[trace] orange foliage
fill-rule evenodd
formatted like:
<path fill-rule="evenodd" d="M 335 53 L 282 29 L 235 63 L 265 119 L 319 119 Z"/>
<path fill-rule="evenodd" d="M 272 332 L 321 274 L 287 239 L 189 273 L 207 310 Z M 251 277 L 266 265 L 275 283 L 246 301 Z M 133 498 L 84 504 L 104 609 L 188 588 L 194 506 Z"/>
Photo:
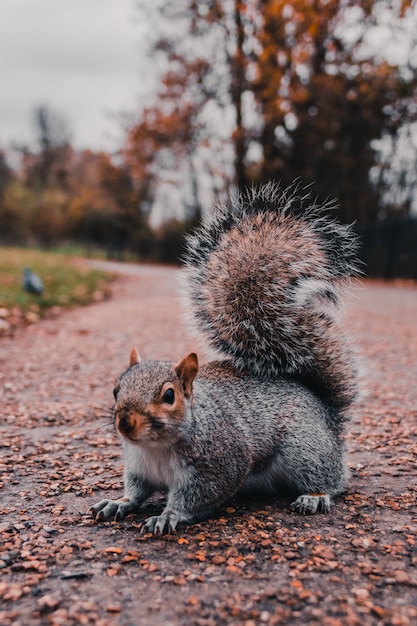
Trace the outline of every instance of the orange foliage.
<path fill-rule="evenodd" d="M 159 41 L 156 48 L 165 55 L 168 66 L 156 101 L 144 111 L 139 120 L 127 133 L 126 159 L 138 177 L 156 184 L 164 154 L 168 151 L 173 155 L 174 168 L 189 161 L 203 143 L 210 144 L 211 128 L 200 112 L 209 104 L 219 111 L 234 110 L 235 124 L 224 143 L 233 146 L 235 182 L 240 187 L 272 178 L 287 182 L 299 176 L 309 181 L 315 178 L 320 194 L 340 196 L 344 207 L 341 218 L 365 222 L 376 218 L 379 202 L 378 193 L 369 183 L 369 172 L 375 164 L 375 154 L 371 148 L 372 141 L 387 132 L 393 134 L 405 120 L 394 111 L 400 107 L 405 113 L 407 100 L 415 90 L 417 78 L 405 84 L 398 69 L 370 54 L 366 58 L 357 54 L 362 43 L 360 31 L 356 41 L 348 43 L 343 39 L 343 26 L 348 12 L 354 9 L 360 18 L 360 26 L 373 26 L 377 20 L 377 1 L 305 0 L 235 0 L 231 2 L 220 0 L 207 3 L 203 12 L 194 0 L 185 0 L 179 9 L 174 1 L 167 0 L 162 11 L 173 23 L 172 36 Z M 183 38 L 177 37 L 174 20 L 179 16 L 182 21 L 188 16 L 189 30 L 185 49 Z M 413 3 L 409 1 L 397 6 L 389 5 L 393 20 L 410 11 Z M 254 144 L 258 149 L 256 158 L 249 157 Z M 413 114 L 410 106 L 407 110 L 408 121 Z"/>

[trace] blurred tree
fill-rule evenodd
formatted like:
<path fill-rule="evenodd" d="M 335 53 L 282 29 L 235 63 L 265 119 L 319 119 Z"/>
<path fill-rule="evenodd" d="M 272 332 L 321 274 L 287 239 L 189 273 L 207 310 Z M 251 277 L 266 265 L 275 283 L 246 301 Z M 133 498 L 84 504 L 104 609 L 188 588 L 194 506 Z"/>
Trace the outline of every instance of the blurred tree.
<path fill-rule="evenodd" d="M 71 191 L 68 208 L 68 220 L 72 237 L 81 239 L 88 245 L 93 244 L 106 247 L 109 255 L 121 258 L 127 249 L 134 250 L 147 227 L 145 216 L 140 209 L 141 195 L 135 187 L 129 170 L 125 164 L 117 164 L 108 154 L 85 151 L 77 154 L 69 180 Z"/>
<path fill-rule="evenodd" d="M 14 173 L 9 166 L 4 152 L 0 149 L 0 243 L 7 242 L 13 240 L 14 233 L 18 234 L 18 226 L 21 215 L 20 207 L 16 207 L 12 199 L 13 193 L 13 189 L 16 185 L 15 180 Z"/>
<path fill-rule="evenodd" d="M 69 240 L 77 241 L 90 247 L 96 245 L 107 249 L 108 255 L 122 257 L 128 249 L 140 255 L 139 244 L 143 244 L 149 232 L 145 214 L 141 210 L 142 201 L 141 190 L 135 187 L 129 168 L 119 157 L 87 150 L 76 153 L 69 145 L 57 146 L 57 140 L 45 132 L 43 144 L 45 151 L 56 150 L 46 168 L 42 153 L 23 151 L 20 170 L 7 187 L 0 205 L 0 243 L 36 243 L 46 247 Z M 65 168 L 65 180 L 60 174 L 60 167 Z M 0 184 L 2 179 L 2 163 L 0 158 Z"/>
<path fill-rule="evenodd" d="M 228 90 L 230 79 L 227 45 L 225 39 L 231 42 L 233 37 L 225 31 L 233 27 L 233 15 L 225 13 L 222 2 L 195 3 L 190 0 L 169 0 L 160 4 L 160 15 L 156 17 L 158 24 L 156 31 L 164 22 L 175 26 L 162 33 L 155 45 L 154 52 L 163 58 L 162 64 L 169 69 L 161 76 L 160 87 L 156 100 L 141 112 L 136 123 L 132 124 L 127 133 L 125 156 L 137 180 L 147 187 L 150 204 L 154 203 L 161 186 L 172 187 L 171 197 L 175 197 L 175 188 L 181 187 L 184 191 L 181 200 L 186 212 L 185 218 L 198 221 L 202 208 L 202 188 L 205 195 L 217 197 L 225 196 L 229 192 L 233 171 L 234 156 L 231 137 L 234 125 L 233 116 L 230 111 L 230 94 Z M 142 1 L 142 10 L 146 10 L 147 2 Z"/>
<path fill-rule="evenodd" d="M 256 178 L 262 181 L 277 176 L 286 183 L 291 181 L 295 173 L 305 180 L 316 180 L 315 189 L 321 197 L 337 196 L 341 203 L 340 214 L 345 221 L 357 220 L 360 224 L 373 221 L 380 215 L 381 189 L 373 185 L 369 175 L 377 160 L 372 142 L 385 134 L 393 136 L 404 123 L 416 117 L 409 107 L 406 116 L 398 114 L 407 110 L 406 101 L 416 93 L 417 73 L 405 80 L 400 68 L 390 64 L 371 49 L 365 50 L 366 35 L 377 21 L 378 13 L 386 3 L 382 1 L 362 3 L 333 0 L 297 0 L 290 5 L 283 0 L 264 0 L 263 5 L 263 19 L 257 38 L 261 45 L 256 61 L 256 76 L 253 83 L 256 106 L 263 120 L 259 141 L 263 156 L 254 172 Z M 390 3 L 393 31 L 406 3 Z M 356 28 L 356 38 L 347 42 L 344 31 L 349 23 Z"/>
<path fill-rule="evenodd" d="M 32 192 L 32 207 L 28 219 L 28 228 L 30 233 L 30 237 L 39 243 L 43 248 L 50 248 L 52 245 L 65 240 L 68 235 L 68 223 L 66 217 L 68 201 L 67 194 L 62 190 L 56 187 L 51 187 Z"/>
<path fill-rule="evenodd" d="M 0 206 L 1 204 L 6 190 L 9 184 L 13 178 L 13 173 L 7 162 L 6 156 L 4 152 L 0 149 Z"/>
<path fill-rule="evenodd" d="M 188 182 L 192 189 L 194 208 L 190 211 L 198 216 L 201 212 L 197 177 L 194 164 L 198 144 L 199 126 L 196 106 L 185 106 L 181 111 L 168 106 L 161 111 L 157 107 L 146 109 L 143 113 L 141 121 L 130 130 L 125 151 L 126 162 L 131 166 L 141 191 L 143 211 L 148 217 L 150 209 L 155 199 L 156 187 L 164 183 L 168 185 L 172 176 L 171 172 L 176 169 L 176 164 L 181 162 L 182 183 Z M 181 181 L 180 177 L 173 177 L 173 185 Z M 167 99 L 172 95 L 166 93 L 163 99 Z"/>
<path fill-rule="evenodd" d="M 70 133 L 67 122 L 63 116 L 45 105 L 36 108 L 33 115 L 37 140 L 37 149 L 33 151 L 26 148 L 22 149 L 24 167 L 28 184 L 35 186 L 57 185 L 64 188 L 67 186 L 71 159 L 74 154 L 70 144 Z"/>
<path fill-rule="evenodd" d="M 321 197 L 338 196 L 341 201 L 340 215 L 344 220 L 373 221 L 380 215 L 382 189 L 372 184 L 369 174 L 373 168 L 380 166 L 374 143 L 384 135 L 395 137 L 401 127 L 417 118 L 415 103 L 417 62 L 410 63 L 405 73 L 404 65 L 391 63 L 372 46 L 368 34 L 378 29 L 382 20 L 393 34 L 417 16 L 415 2 L 379 0 L 360 3 L 356 0 L 229 0 L 209 0 L 203 3 L 192 0 L 168 0 L 160 5 L 160 14 L 169 24 L 158 40 L 155 48 L 163 57 L 168 68 L 162 78 L 158 97 L 128 133 L 127 155 L 138 176 L 158 184 L 162 162 L 167 169 L 192 168 L 197 172 L 203 145 L 210 149 L 210 158 L 221 165 L 223 176 L 219 189 L 227 187 L 231 180 L 238 188 L 271 179 L 279 179 L 286 183 L 299 176 L 306 181 L 316 181 L 315 187 Z"/>
<path fill-rule="evenodd" d="M 15 180 L 8 184 L 3 193 L 0 203 L 0 244 L 11 244 L 22 243 L 26 240 L 28 233 L 28 224 L 27 226 L 29 208 L 31 204 L 31 194 L 27 193 L 27 189 L 22 184 Z"/>

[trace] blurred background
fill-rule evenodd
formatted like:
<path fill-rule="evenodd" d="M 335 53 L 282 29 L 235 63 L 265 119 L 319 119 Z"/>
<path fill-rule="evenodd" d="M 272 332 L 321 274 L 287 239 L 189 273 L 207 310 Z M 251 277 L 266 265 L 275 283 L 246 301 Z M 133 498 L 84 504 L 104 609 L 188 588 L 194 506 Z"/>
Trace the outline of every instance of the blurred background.
<path fill-rule="evenodd" d="M 417 278 L 417 2 L 389 0 L 212 0 L 88 0 L 2 0 L 0 6 L 0 245 L 68 249 L 80 254 L 160 262 L 178 262 L 184 236 L 216 202 L 224 202 L 232 191 L 271 180 L 287 185 L 299 177 L 321 203 L 337 197 L 336 215 L 344 222 L 353 222 L 362 239 L 361 255 L 371 276 Z"/>

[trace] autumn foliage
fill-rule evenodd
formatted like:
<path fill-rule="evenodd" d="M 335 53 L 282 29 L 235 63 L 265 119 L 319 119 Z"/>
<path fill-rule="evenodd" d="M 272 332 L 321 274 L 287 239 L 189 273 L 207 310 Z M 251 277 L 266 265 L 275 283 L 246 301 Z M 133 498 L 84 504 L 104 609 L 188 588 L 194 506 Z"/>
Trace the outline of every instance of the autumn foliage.
<path fill-rule="evenodd" d="M 23 151 L 20 170 L 13 172 L 0 152 L 0 243 L 39 243 L 45 246 L 69 240 L 91 247 L 105 247 L 109 255 L 122 257 L 127 251 L 138 258 L 162 261 L 177 259 L 181 252 L 184 232 L 217 202 L 225 200 L 231 192 L 271 180 L 287 185 L 298 178 L 312 187 L 320 202 L 338 198 L 337 215 L 343 222 L 355 222 L 364 237 L 363 257 L 371 264 L 380 257 L 374 272 L 388 275 L 416 273 L 415 243 L 417 199 L 417 5 L 409 0 L 296 0 L 292 3 L 285 0 L 169 0 L 153 4 L 138 0 L 154 32 L 153 60 L 160 69 L 154 98 L 148 97 L 126 128 L 125 140 L 117 155 L 73 150 L 58 119 L 42 108 L 38 110 L 39 149 Z M 383 36 L 387 46 L 375 44 Z M 391 229 L 392 218 L 400 226 Z"/>
<path fill-rule="evenodd" d="M 141 175 L 149 175 L 153 186 L 168 178 L 173 163 L 183 169 L 183 184 L 196 187 L 196 171 L 200 185 L 207 167 L 207 152 L 218 170 L 211 172 L 214 197 L 234 187 L 241 188 L 273 179 L 288 183 L 298 177 L 307 182 L 315 181 L 315 188 L 320 198 L 337 197 L 340 201 L 340 215 L 343 220 L 369 224 L 380 218 L 384 199 L 380 162 L 373 142 L 386 136 L 395 139 L 401 128 L 416 121 L 417 111 L 414 105 L 417 81 L 417 68 L 410 63 L 406 67 L 390 63 L 381 50 L 368 44 L 368 34 L 380 28 L 382 16 L 389 17 L 394 38 L 409 20 L 416 20 L 416 10 L 410 2 L 387 3 L 382 0 L 362 3 L 338 0 L 299 0 L 289 3 L 285 0 L 213 0 L 205 3 L 184 0 L 164 2 L 159 15 L 174 26 L 155 43 L 158 53 L 164 57 L 167 69 L 162 78 L 158 97 L 131 128 L 127 139 L 126 160 Z M 410 208 L 409 196 L 401 203 L 383 209 L 398 216 L 407 214 Z"/>

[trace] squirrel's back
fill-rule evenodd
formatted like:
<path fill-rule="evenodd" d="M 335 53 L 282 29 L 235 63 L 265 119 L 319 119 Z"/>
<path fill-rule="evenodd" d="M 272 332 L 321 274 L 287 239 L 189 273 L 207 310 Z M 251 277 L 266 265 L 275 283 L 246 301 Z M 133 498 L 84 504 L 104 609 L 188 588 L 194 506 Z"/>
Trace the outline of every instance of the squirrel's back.
<path fill-rule="evenodd" d="M 350 226 L 343 225 L 327 216 L 329 206 L 321 207 L 312 202 L 309 194 L 300 196 L 295 185 L 286 190 L 272 184 L 233 197 L 229 205 L 217 208 L 188 240 L 185 261 L 191 319 L 217 352 L 230 359 L 235 367 L 262 377 L 289 375 L 298 378 L 321 397 L 338 407 L 347 406 L 353 399 L 356 389 L 353 354 L 336 318 L 340 305 L 340 290 L 357 270 L 356 237 Z"/>

